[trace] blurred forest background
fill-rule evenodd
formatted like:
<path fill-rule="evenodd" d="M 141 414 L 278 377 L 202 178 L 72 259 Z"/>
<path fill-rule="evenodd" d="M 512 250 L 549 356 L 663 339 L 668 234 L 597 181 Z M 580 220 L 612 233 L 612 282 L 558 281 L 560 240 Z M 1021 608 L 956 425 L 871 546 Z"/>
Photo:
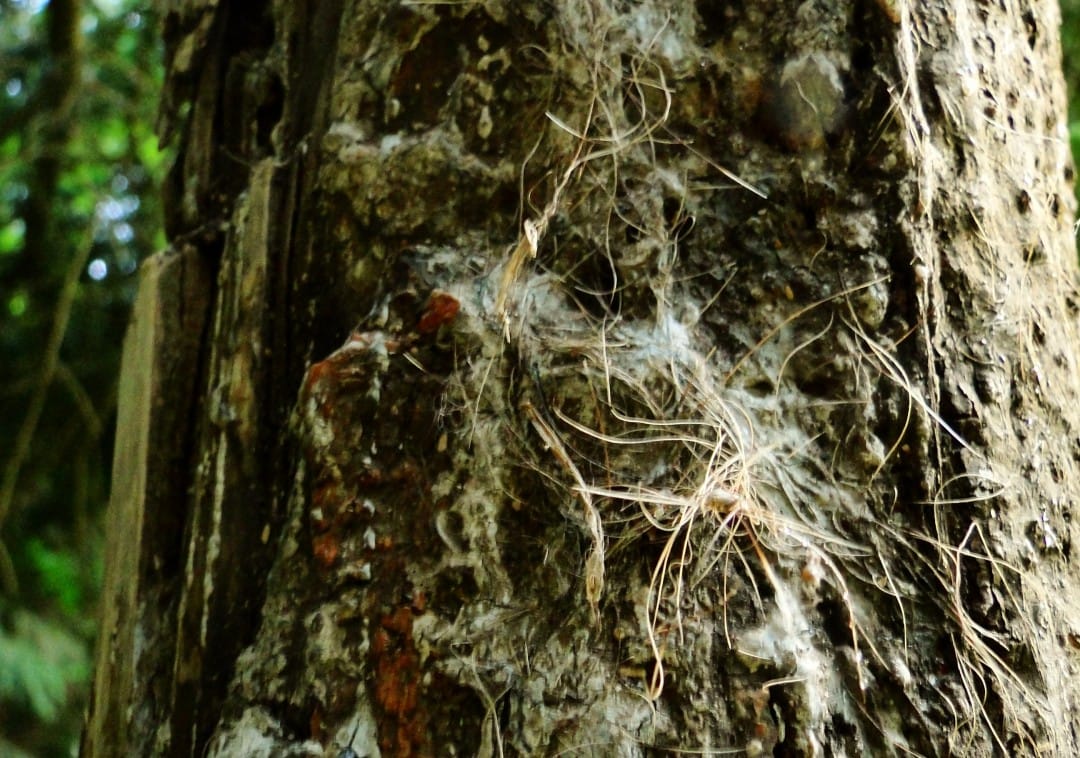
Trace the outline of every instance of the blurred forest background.
<path fill-rule="evenodd" d="M 158 23 L 152 3 L 129 0 L 0 0 L 0 519 L 0 756 L 75 756 L 89 687 L 102 569 L 102 516 L 108 497 L 120 349 L 140 260 L 165 246 L 159 193 L 171 156 L 155 135 L 157 100 L 163 77 Z M 1070 135 L 1075 155 L 1080 154 L 1080 0 L 1062 0 L 1064 61 L 1070 88 Z"/>
<path fill-rule="evenodd" d="M 102 516 L 108 496 L 120 350 L 139 261 L 164 245 L 159 190 L 168 167 L 168 154 L 159 149 L 154 127 L 162 70 L 158 23 L 146 0 L 0 0 L 0 511 L 0 756 L 55 756 L 76 754 L 89 685 L 102 571 Z"/>

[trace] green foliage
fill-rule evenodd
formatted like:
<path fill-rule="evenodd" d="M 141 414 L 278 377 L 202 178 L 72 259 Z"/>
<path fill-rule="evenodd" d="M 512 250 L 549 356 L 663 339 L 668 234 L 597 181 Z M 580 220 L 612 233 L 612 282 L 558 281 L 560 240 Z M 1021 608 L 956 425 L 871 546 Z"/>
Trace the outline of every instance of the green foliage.
<path fill-rule="evenodd" d="M 35 718 L 48 723 L 56 722 L 68 702 L 69 690 L 85 681 L 90 671 L 90 660 L 84 639 L 71 634 L 56 623 L 21 609 L 14 613 L 8 629 L 0 628 L 0 699 Z"/>
<path fill-rule="evenodd" d="M 35 568 L 39 583 L 45 595 L 54 598 L 62 611 L 76 618 L 84 606 L 84 590 L 79 580 L 80 569 L 76 555 L 68 551 L 48 549 L 40 539 L 34 538 L 27 543 L 26 550 L 28 558 Z"/>
<path fill-rule="evenodd" d="M 11 220 L 0 229 L 0 255 L 18 252 L 23 246 L 25 231 L 25 223 L 20 219 L 16 218 Z"/>
<path fill-rule="evenodd" d="M 6 513 L 0 496 L 0 540 L 19 585 L 18 595 L 0 587 L 0 754 L 20 749 L 34 755 L 68 755 L 77 744 L 87 692 L 101 578 L 101 518 L 107 498 L 120 346 L 140 261 L 164 243 L 158 190 L 169 162 L 169 154 L 159 148 L 153 125 L 163 76 L 156 21 L 137 0 L 74 0 L 79 12 L 76 26 L 58 29 L 60 0 L 0 0 L 0 404 L 0 470 L 16 468 L 12 498 Z M 74 266 L 82 266 L 51 376 L 43 376 L 49 339 L 65 279 Z M 35 399 L 42 400 L 40 417 L 32 424 Z"/>
<path fill-rule="evenodd" d="M 1062 21 L 1061 36 L 1064 69 L 1069 99 L 1068 115 L 1070 143 L 1075 162 L 1080 153 L 1080 0 L 1061 0 Z M 1080 182 L 1074 188 L 1080 201 Z"/>

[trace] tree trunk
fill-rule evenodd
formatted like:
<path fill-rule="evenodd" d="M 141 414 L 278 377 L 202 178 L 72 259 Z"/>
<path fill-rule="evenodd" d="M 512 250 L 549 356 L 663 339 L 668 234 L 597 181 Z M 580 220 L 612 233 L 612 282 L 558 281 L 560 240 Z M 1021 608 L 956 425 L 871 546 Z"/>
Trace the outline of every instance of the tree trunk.
<path fill-rule="evenodd" d="M 102 639 L 84 752 L 92 755 L 420 755 L 873 754 L 1078 754 L 1080 579 L 1070 562 L 1073 504 L 1080 501 L 1080 340 L 1071 183 L 1055 4 L 859 2 L 381 2 L 173 3 L 165 14 L 169 72 L 162 127 L 180 138 L 170 194 L 172 248 L 147 268 L 127 345 Z"/>

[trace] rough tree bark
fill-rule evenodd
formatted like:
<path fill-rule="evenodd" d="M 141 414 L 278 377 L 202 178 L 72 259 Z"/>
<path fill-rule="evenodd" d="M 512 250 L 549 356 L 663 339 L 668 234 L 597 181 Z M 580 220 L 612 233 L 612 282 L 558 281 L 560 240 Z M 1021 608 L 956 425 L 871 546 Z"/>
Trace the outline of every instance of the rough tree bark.
<path fill-rule="evenodd" d="M 92 755 L 410 755 L 643 755 L 674 750 L 715 754 L 1077 754 L 1080 579 L 1071 562 L 1072 506 L 1080 500 L 1080 332 L 1068 154 L 1054 2 L 718 1 L 263 2 L 172 1 L 164 4 L 169 73 L 162 126 L 180 145 L 170 190 L 172 248 L 148 266 L 127 347 L 102 640 L 84 751 Z"/>

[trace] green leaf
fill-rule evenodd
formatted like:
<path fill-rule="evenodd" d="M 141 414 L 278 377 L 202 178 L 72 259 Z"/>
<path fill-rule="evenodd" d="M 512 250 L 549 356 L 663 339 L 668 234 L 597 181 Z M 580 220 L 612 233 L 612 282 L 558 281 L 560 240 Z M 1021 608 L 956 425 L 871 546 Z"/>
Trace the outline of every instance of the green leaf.
<path fill-rule="evenodd" d="M 139 139 L 136 152 L 140 161 L 150 174 L 156 174 L 163 166 L 167 158 L 167 153 L 159 148 L 158 140 L 157 136 L 151 133 L 147 133 Z"/>
<path fill-rule="evenodd" d="M 0 255 L 5 255 L 17 252 L 22 250 L 25 233 L 25 222 L 20 218 L 15 218 L 2 227 L 0 227 Z"/>
<path fill-rule="evenodd" d="M 114 118 L 103 121 L 97 125 L 96 140 L 98 149 L 103 157 L 109 160 L 116 160 L 122 157 L 127 153 L 129 145 L 129 129 L 123 121 Z"/>
<path fill-rule="evenodd" d="M 26 311 L 29 304 L 29 297 L 25 291 L 21 290 L 12 295 L 8 300 L 7 307 L 11 316 L 17 318 L 22 316 Z"/>
<path fill-rule="evenodd" d="M 74 553 L 54 551 L 48 548 L 40 539 L 32 538 L 26 545 L 26 553 L 31 563 L 37 571 L 42 589 L 48 595 L 55 598 L 62 609 L 70 615 L 77 615 L 81 606 L 82 597 L 81 572 Z"/>
<path fill-rule="evenodd" d="M 15 611 L 12 632 L 0 628 L 0 699 L 25 705 L 39 718 L 48 722 L 55 720 L 66 701 L 69 687 L 87 681 L 90 670 L 88 653 L 83 643 L 63 629 L 40 616 L 24 611 Z"/>

